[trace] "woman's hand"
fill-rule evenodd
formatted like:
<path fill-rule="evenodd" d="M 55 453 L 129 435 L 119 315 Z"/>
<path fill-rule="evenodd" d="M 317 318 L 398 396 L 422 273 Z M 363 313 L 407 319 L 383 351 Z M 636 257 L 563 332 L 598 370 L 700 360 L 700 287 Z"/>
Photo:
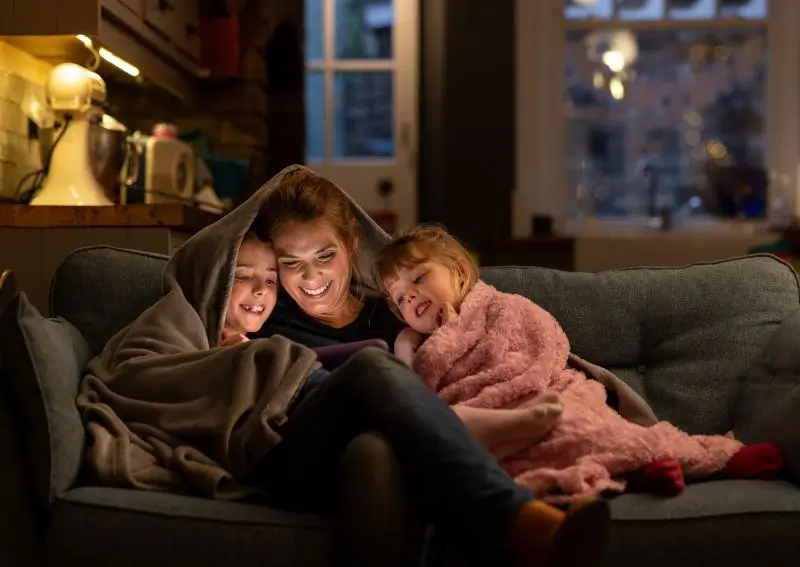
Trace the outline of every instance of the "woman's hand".
<path fill-rule="evenodd" d="M 412 368 L 413 359 L 415 355 L 416 351 L 424 340 L 424 336 L 410 327 L 405 327 L 398 335 L 394 347 L 394 354 L 408 366 Z"/>
<path fill-rule="evenodd" d="M 218 346 L 224 347 L 233 345 L 249 341 L 249 339 L 244 335 L 240 333 L 232 333 L 228 331 L 222 331 L 222 339 Z"/>

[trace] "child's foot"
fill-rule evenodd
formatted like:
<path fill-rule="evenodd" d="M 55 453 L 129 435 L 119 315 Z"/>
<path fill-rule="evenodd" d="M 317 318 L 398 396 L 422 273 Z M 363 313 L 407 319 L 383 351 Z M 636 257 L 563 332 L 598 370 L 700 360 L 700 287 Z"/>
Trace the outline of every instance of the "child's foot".
<path fill-rule="evenodd" d="M 728 462 L 723 470 L 719 473 L 720 477 L 728 479 L 754 479 L 771 480 L 777 478 L 783 470 L 783 460 L 779 448 L 773 443 L 760 443 L 746 446 L 739 450 Z"/>
<path fill-rule="evenodd" d="M 680 464 L 675 459 L 663 458 L 649 464 L 630 474 L 627 479 L 626 491 L 634 493 L 648 493 L 663 496 L 676 496 L 682 492 L 685 487 L 685 479 Z"/>
<path fill-rule="evenodd" d="M 530 403 L 532 404 L 525 407 L 527 414 L 527 418 L 523 423 L 525 430 L 530 434 L 525 436 L 534 442 L 541 439 L 557 425 L 561 418 L 563 411 L 563 405 L 559 395 L 555 393 L 549 393 L 538 397 Z"/>
<path fill-rule="evenodd" d="M 529 501 L 518 514 L 513 524 L 508 545 L 516 558 L 517 567 L 581 567 L 590 565 L 602 556 L 606 546 L 610 525 L 610 510 L 607 501 L 592 498 L 573 502 L 565 512 L 538 500 Z"/>

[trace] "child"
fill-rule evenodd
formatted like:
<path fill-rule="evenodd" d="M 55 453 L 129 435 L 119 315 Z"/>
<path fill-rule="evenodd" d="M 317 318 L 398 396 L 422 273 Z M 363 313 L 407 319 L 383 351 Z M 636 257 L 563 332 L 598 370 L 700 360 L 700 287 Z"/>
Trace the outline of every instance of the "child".
<path fill-rule="evenodd" d="M 276 255 L 270 243 L 261 240 L 250 230 L 242 240 L 237 256 L 232 285 L 219 346 L 228 346 L 248 340 L 245 334 L 258 331 L 269 317 L 276 305 L 278 280 Z"/>
<path fill-rule="evenodd" d="M 494 451 L 508 474 L 540 496 L 559 492 L 568 497 L 595 494 L 604 490 L 624 490 L 626 479 L 634 480 L 637 489 L 676 495 L 684 486 L 684 474 L 696 478 L 714 475 L 741 478 L 775 475 L 783 464 L 774 444 L 746 446 L 725 436 L 690 436 L 665 421 L 647 427 L 627 421 L 607 404 L 607 394 L 602 384 L 567 366 L 569 342 L 557 321 L 546 311 L 522 296 L 504 293 L 479 280 L 477 266 L 463 247 L 444 229 L 423 225 L 400 235 L 383 249 L 376 263 L 376 277 L 395 312 L 409 325 L 398 337 L 394 353 L 413 367 L 431 390 L 448 403 L 484 408 L 519 408 L 546 391 L 558 391 L 564 404 L 564 413 L 547 438 L 535 445 L 501 447 Z"/>

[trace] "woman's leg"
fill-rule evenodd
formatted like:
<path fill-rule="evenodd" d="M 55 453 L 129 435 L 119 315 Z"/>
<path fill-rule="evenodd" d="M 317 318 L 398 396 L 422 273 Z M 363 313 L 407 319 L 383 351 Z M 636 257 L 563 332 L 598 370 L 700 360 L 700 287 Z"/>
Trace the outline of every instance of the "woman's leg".
<path fill-rule="evenodd" d="M 321 384 L 297 407 L 281 430 L 283 441 L 269 453 L 263 472 L 268 490 L 288 507 L 319 511 L 331 506 L 335 498 L 336 470 L 345 447 L 359 432 L 377 430 L 389 441 L 406 476 L 412 494 L 416 494 L 427 521 L 476 545 L 476 550 L 501 550 L 507 543 L 511 547 L 527 547 L 529 559 L 547 567 L 551 558 L 559 566 L 584 565 L 572 556 L 584 558 L 577 550 L 587 551 L 588 540 L 595 540 L 598 548 L 607 523 L 607 510 L 594 509 L 584 530 L 575 531 L 575 526 L 583 526 L 583 518 L 564 524 L 562 513 L 546 508 L 505 474 L 491 455 L 469 432 L 453 411 L 437 399 L 407 367 L 387 353 L 376 349 L 365 349 L 355 355 Z M 553 548 L 561 540 L 562 532 L 583 540 L 570 541 L 570 547 Z M 559 524 L 571 525 L 571 529 L 560 529 Z"/>

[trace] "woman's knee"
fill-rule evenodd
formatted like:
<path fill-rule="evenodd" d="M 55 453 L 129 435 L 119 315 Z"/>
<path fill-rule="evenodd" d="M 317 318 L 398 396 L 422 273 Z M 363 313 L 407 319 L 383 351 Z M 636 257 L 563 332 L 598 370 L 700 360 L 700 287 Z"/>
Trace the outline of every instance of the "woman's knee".
<path fill-rule="evenodd" d="M 388 352 L 379 348 L 369 347 L 363 349 L 352 355 L 341 368 L 351 375 L 350 379 L 362 382 L 366 388 L 395 388 L 404 389 L 421 385 L 419 378 L 401 362 Z"/>
<path fill-rule="evenodd" d="M 350 357 L 348 364 L 359 367 L 384 367 L 394 362 L 393 358 L 388 351 L 382 349 L 374 346 L 369 346 L 359 350 Z"/>

